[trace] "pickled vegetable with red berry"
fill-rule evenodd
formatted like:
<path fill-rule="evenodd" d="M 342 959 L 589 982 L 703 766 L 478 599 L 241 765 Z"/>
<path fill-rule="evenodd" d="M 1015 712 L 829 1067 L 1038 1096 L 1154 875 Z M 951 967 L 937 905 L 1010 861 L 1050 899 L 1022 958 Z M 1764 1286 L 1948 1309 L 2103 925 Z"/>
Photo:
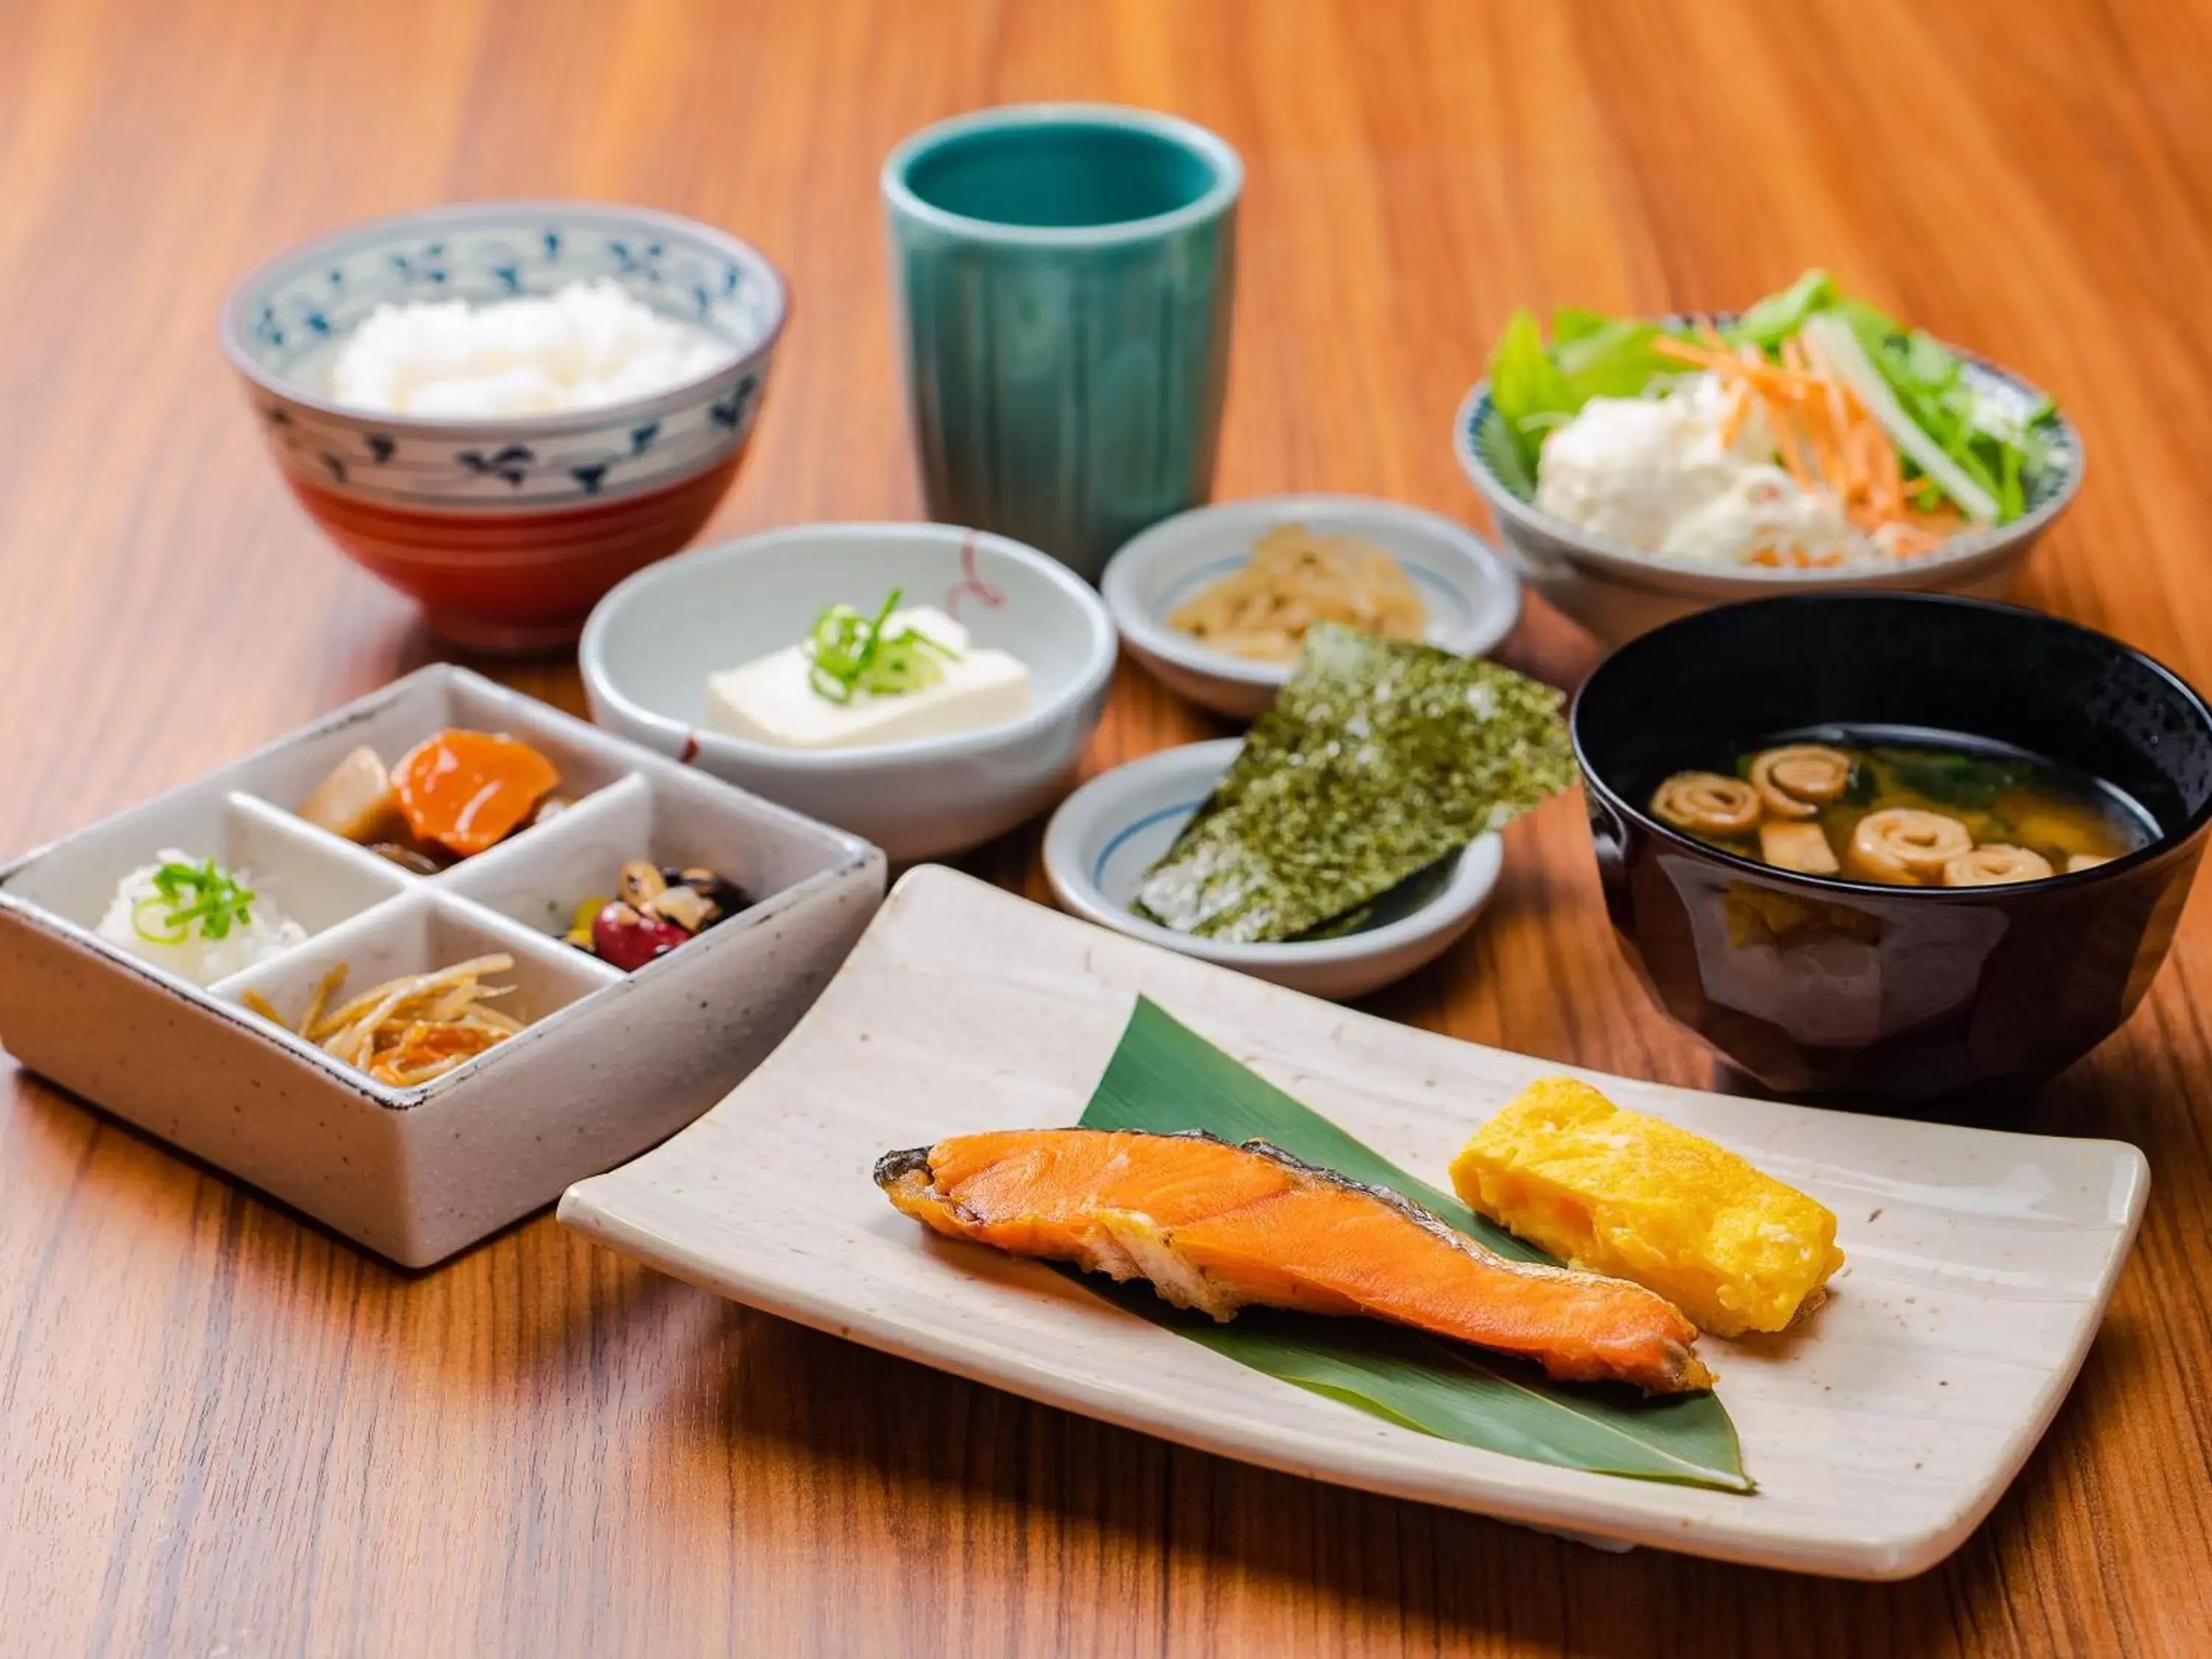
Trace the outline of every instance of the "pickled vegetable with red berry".
<path fill-rule="evenodd" d="M 614 895 L 590 896 L 576 908 L 566 941 L 627 972 L 638 969 L 747 908 L 750 902 L 735 883 L 708 868 L 658 866 L 646 860 L 632 860 L 620 867 Z"/>

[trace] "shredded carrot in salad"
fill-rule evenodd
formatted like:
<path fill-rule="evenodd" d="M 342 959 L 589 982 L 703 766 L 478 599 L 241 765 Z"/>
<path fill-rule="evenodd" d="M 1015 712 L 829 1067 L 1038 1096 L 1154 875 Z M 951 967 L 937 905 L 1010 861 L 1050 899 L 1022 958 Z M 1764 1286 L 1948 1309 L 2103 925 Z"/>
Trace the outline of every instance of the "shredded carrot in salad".
<path fill-rule="evenodd" d="M 1650 343 L 1655 354 L 1712 374 L 1727 391 L 1729 400 L 1719 432 L 1722 443 L 1733 447 L 1754 410 L 1763 417 L 1775 447 L 1776 460 L 1802 489 L 1826 490 L 1838 501 L 1848 520 L 1884 553 L 1902 560 L 1932 551 L 1964 522 L 1954 511 L 1930 512 L 1912 504 L 1897 449 L 1882 426 L 1811 341 L 1794 336 L 1782 342 L 1779 363 L 1750 343 L 1729 349 L 1709 318 L 1692 319 L 1691 339 L 1663 335 Z M 1770 547 L 1752 554 L 1751 562 L 1771 568 L 1818 568 L 1841 562 L 1838 554 L 1783 553 Z"/>

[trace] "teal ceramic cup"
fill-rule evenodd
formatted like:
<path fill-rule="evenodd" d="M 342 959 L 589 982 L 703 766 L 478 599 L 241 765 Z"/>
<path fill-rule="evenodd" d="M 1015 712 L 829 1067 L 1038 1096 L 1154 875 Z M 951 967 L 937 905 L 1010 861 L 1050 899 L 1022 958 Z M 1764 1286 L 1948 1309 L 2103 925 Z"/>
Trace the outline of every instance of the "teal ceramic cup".
<path fill-rule="evenodd" d="M 987 528 L 1046 550 L 1095 581 L 1109 555 L 1140 529 L 1204 500 L 1211 484 L 1226 373 L 1233 286 L 1235 212 L 1243 178 L 1237 152 L 1206 129 L 1158 112 L 1108 106 L 1039 105 L 987 109 L 924 128 L 892 151 L 882 176 L 910 412 L 928 513 L 936 520 Z"/>

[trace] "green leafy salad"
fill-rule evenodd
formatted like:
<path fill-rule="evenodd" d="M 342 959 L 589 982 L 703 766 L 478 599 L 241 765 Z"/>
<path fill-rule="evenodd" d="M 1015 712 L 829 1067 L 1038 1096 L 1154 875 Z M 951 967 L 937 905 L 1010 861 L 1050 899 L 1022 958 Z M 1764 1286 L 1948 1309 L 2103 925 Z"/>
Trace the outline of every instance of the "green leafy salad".
<path fill-rule="evenodd" d="M 1554 311 L 1550 340 L 1528 309 L 1510 319 L 1489 364 L 1492 419 L 1478 438 L 1486 460 L 1512 492 L 1559 517 L 1635 547 L 1744 563 L 1807 567 L 1924 555 L 1961 530 L 2013 522 L 2042 501 L 2074 462 L 2051 400 L 1999 376 L 1842 290 L 1817 269 L 1729 320 L 1620 318 L 1566 307 Z"/>

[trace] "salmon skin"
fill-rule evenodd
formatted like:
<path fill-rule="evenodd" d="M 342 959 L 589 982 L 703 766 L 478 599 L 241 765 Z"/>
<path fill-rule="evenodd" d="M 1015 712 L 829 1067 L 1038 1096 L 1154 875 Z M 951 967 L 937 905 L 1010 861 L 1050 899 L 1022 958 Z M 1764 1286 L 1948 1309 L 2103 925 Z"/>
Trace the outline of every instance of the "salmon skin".
<path fill-rule="evenodd" d="M 1710 1389 L 1713 1376 L 1692 1352 L 1696 1328 L 1665 1298 L 1623 1279 L 1500 1257 L 1401 1195 L 1306 1164 L 1261 1140 L 1235 1146 L 1207 1134 L 1061 1129 L 1008 1131 L 953 1137 L 879 1158 L 873 1177 L 899 1210 L 945 1236 L 1151 1284 L 1165 1300 L 1226 1321 L 1245 1304 L 1326 1315 L 1373 1316 L 1533 1360 L 1558 1380 L 1624 1382 L 1656 1395 Z"/>

